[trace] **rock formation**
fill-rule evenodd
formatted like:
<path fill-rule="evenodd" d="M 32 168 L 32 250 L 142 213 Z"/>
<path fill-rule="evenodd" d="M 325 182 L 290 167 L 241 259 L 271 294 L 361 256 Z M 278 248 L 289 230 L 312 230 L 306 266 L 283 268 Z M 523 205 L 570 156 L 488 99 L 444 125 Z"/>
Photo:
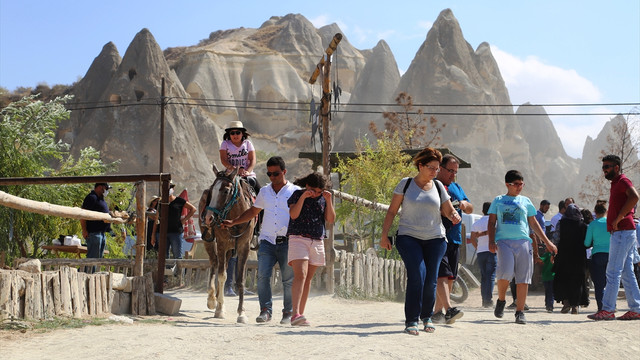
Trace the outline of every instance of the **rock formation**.
<path fill-rule="evenodd" d="M 319 103 L 321 94 L 320 81 L 311 86 L 308 80 L 333 36 L 342 30 L 334 24 L 317 29 L 300 13 L 267 19 L 258 29 L 243 28 L 216 31 L 197 45 L 161 50 L 148 30 L 144 29 L 133 39 L 122 60 L 112 43 L 106 45 L 74 92 L 77 104 L 99 101 L 114 106 L 74 111 L 68 124 L 61 127 L 60 135 L 76 152 L 87 145 L 98 148 L 106 161 L 121 160 L 120 173 L 158 172 L 159 159 L 160 83 L 165 78 L 168 101 L 166 116 L 165 172 L 171 172 L 175 180 L 199 192 L 212 180 L 211 163 L 217 161 L 222 128 L 231 120 L 242 120 L 249 131 L 262 159 L 271 154 L 285 155 L 291 178 L 311 171 L 309 162 L 295 160 L 298 152 L 313 150 L 310 140 L 309 105 L 312 99 Z M 382 122 L 383 104 L 391 104 L 400 91 L 407 91 L 426 114 L 433 114 L 439 122 L 447 124 L 440 144 L 472 164 L 472 169 L 459 171 L 459 179 L 473 203 L 480 204 L 505 191 L 503 177 L 506 170 L 514 168 L 523 171 L 527 185 L 524 192 L 535 202 L 544 196 L 553 202 L 566 191 L 564 185 L 574 182 L 578 163 L 566 155 L 544 109 L 527 106 L 514 115 L 506 87 L 487 43 L 481 43 L 475 51 L 464 39 L 461 28 L 451 11 L 447 9 L 440 14 L 405 74 L 401 78 L 393 55 L 383 39 L 372 49 L 359 50 L 353 47 L 345 34 L 332 59 L 332 82 L 341 88 L 340 105 L 334 103 L 331 130 L 333 149 L 354 150 L 354 139 L 366 135 L 370 121 Z M 262 182 L 267 181 L 260 166 L 257 171 Z M 536 115 L 524 115 L 533 110 Z M 378 104 L 366 106 L 352 104 Z"/>

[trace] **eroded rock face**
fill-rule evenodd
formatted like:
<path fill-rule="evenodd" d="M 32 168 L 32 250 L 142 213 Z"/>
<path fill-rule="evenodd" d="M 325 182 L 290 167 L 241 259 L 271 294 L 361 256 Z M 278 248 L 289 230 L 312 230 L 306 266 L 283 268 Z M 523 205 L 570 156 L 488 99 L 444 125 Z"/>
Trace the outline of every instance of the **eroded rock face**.
<path fill-rule="evenodd" d="M 320 104 L 321 78 L 312 86 L 309 78 L 334 35 L 342 32 L 336 23 L 317 29 L 299 13 L 267 19 L 258 29 L 244 28 L 216 31 L 198 45 L 168 49 L 163 53 L 148 30 L 144 29 L 133 39 L 122 60 L 112 43 L 107 44 L 83 79 L 75 88 L 76 101 L 102 101 L 113 104 L 143 104 L 149 105 L 85 110 L 74 112 L 68 125 L 61 127 L 61 137 L 72 144 L 75 152 L 86 146 L 96 147 L 107 161 L 121 160 L 120 173 L 158 172 L 160 109 L 155 104 L 160 97 L 161 78 L 165 79 L 169 104 L 166 108 L 165 172 L 171 172 L 175 181 L 199 192 L 212 181 L 211 162 L 218 163 L 222 130 L 229 121 L 242 120 L 263 155 L 283 155 L 288 164 L 293 163 L 299 151 L 311 151 L 309 105 L 313 99 Z M 543 109 L 526 107 L 526 111 L 541 112 L 535 116 L 513 113 L 507 90 L 488 43 L 481 43 L 475 51 L 467 42 L 453 13 L 448 9 L 441 12 L 405 74 L 401 77 L 394 57 L 385 41 L 381 41 L 372 49 L 359 50 L 353 47 L 345 34 L 332 58 L 331 83 L 342 88 L 341 97 L 332 99 L 334 110 L 354 110 L 349 104 L 391 104 L 401 90 L 409 93 L 426 115 L 432 114 L 442 123 L 446 123 L 439 146 L 447 147 L 472 165 L 473 169 L 460 171 L 458 180 L 474 203 L 479 204 L 505 192 L 503 176 L 508 169 L 523 171 L 527 184 L 525 194 L 535 202 L 544 196 L 552 200 L 566 190 L 556 185 L 574 182 L 578 164 L 563 151 L 557 135 Z M 334 150 L 354 150 L 355 139 L 369 133 L 369 122 L 384 123 L 380 112 L 390 110 L 379 106 L 364 108 L 375 113 L 335 111 L 332 115 L 331 133 Z M 308 161 L 294 162 L 303 169 L 290 169 L 290 173 L 306 174 L 311 170 Z M 259 180 L 266 182 L 263 162 L 258 168 Z M 533 118 L 540 125 L 530 127 Z"/>

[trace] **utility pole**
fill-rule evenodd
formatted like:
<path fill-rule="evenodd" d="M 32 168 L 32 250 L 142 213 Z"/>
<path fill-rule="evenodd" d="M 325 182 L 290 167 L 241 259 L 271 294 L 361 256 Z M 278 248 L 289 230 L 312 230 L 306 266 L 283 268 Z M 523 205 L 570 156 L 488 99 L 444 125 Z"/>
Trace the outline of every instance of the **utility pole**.
<path fill-rule="evenodd" d="M 343 36 L 341 33 L 336 33 L 328 47 L 316 67 L 309 81 L 310 84 L 314 84 L 321 71 L 323 72 L 323 78 L 322 85 L 323 95 L 321 99 L 322 140 L 322 158 L 323 172 L 329 181 L 329 185 L 331 188 L 330 173 L 331 171 L 329 157 L 330 146 L 329 127 L 329 121 L 331 98 L 330 78 L 331 56 L 336 49 Z M 325 270 L 326 288 L 329 293 L 334 293 L 335 281 L 334 271 L 335 255 L 333 243 L 334 243 L 333 224 L 327 226 L 327 236 L 324 241 L 325 249 L 326 265 Z"/>

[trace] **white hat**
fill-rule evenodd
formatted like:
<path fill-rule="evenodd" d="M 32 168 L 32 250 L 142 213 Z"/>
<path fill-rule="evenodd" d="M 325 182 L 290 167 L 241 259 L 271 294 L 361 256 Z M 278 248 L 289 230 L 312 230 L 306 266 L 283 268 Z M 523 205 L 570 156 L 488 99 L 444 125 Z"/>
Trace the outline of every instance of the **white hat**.
<path fill-rule="evenodd" d="M 228 123 L 226 129 L 225 127 L 225 131 L 227 131 L 233 129 L 240 129 L 244 131 L 246 131 L 246 129 L 244 127 L 242 122 L 240 121 L 232 121 Z"/>

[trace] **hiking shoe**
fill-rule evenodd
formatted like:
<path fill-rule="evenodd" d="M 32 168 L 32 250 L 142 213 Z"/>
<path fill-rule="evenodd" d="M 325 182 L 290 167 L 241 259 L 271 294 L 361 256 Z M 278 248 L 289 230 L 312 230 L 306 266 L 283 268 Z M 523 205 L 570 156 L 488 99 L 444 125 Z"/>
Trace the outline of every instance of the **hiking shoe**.
<path fill-rule="evenodd" d="M 445 320 L 446 324 L 453 324 L 456 320 L 461 318 L 464 314 L 461 310 L 459 310 L 455 307 L 453 307 L 448 309 L 445 315 Z"/>
<path fill-rule="evenodd" d="M 444 324 L 445 322 L 445 314 L 444 314 L 440 311 L 441 312 L 433 313 L 433 314 L 431 318 L 432 322 L 440 324 Z"/>
<path fill-rule="evenodd" d="M 516 311 L 515 314 L 515 322 L 518 324 L 526 324 L 526 320 L 524 312 L 520 311 Z"/>
<path fill-rule="evenodd" d="M 291 316 L 292 316 L 291 312 L 283 312 L 282 318 L 280 322 L 280 324 L 289 324 L 291 321 Z"/>
<path fill-rule="evenodd" d="M 586 316 L 590 319 L 598 321 L 601 320 L 616 320 L 614 312 L 610 312 L 605 310 L 601 310 L 594 314 L 593 314 Z"/>
<path fill-rule="evenodd" d="M 259 323 L 265 323 L 270 321 L 272 317 L 271 313 L 266 309 L 263 309 L 260 314 L 256 319 L 256 322 Z"/>
<path fill-rule="evenodd" d="M 516 308 L 517 306 L 515 299 L 507 308 L 512 309 Z M 506 300 L 505 301 L 506 303 Z"/>
<path fill-rule="evenodd" d="M 496 306 L 494 310 L 494 315 L 498 318 L 502 318 L 504 314 L 504 309 L 506 304 L 506 300 L 497 300 L 496 302 Z"/>
<path fill-rule="evenodd" d="M 640 313 L 632 311 L 628 311 L 623 315 L 617 318 L 617 320 L 640 320 Z"/>

